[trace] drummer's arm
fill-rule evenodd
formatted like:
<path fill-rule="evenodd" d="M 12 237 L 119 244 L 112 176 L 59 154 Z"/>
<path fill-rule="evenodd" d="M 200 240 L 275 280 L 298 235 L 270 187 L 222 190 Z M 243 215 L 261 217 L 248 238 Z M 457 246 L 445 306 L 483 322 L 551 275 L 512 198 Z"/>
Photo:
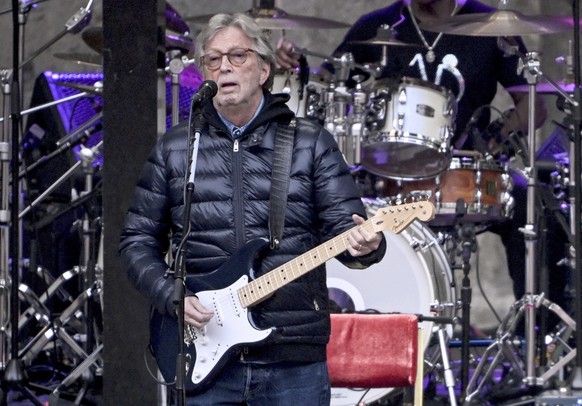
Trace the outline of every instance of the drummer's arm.
<path fill-rule="evenodd" d="M 504 123 L 500 133 L 501 139 L 504 140 L 513 132 L 520 132 L 524 134 L 528 134 L 529 100 L 528 93 L 520 92 L 511 92 L 509 94 L 513 100 L 515 107 L 504 112 Z M 547 110 L 545 102 L 543 98 L 537 95 L 535 102 L 535 114 L 534 123 L 536 129 L 541 127 L 547 118 Z M 489 144 L 490 150 L 495 150 L 498 143 L 495 138 L 491 139 Z"/>
<path fill-rule="evenodd" d="M 296 45 L 284 37 L 280 37 L 276 45 L 276 62 L 277 68 L 282 69 L 292 69 L 298 67 L 300 64 L 299 60 L 301 55 L 292 51 L 295 46 Z"/>

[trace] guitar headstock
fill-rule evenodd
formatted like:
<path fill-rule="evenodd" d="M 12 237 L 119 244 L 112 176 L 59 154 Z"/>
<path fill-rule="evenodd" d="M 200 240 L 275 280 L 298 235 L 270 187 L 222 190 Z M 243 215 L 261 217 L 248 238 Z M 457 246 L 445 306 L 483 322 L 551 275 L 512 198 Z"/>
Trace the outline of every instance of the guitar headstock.
<path fill-rule="evenodd" d="M 385 231 L 386 230 L 398 233 L 402 231 L 415 220 L 428 221 L 434 218 L 435 214 L 435 208 L 432 202 L 424 200 L 416 202 L 389 206 L 378 208 L 376 214 L 370 219 L 375 232 Z"/>

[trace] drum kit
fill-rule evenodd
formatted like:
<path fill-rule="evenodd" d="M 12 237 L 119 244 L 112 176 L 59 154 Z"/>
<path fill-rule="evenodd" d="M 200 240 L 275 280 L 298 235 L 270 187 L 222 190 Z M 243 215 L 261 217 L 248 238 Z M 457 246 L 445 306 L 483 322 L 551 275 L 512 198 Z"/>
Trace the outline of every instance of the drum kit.
<path fill-rule="evenodd" d="M 2 196 L 1 208 L 0 249 L 0 376 L 2 383 L 0 403 L 4 404 L 8 385 L 28 397 L 32 404 L 41 404 L 32 390 L 27 389 L 26 372 L 48 364 L 60 381 L 51 382 L 42 392 L 50 393 L 50 404 L 61 404 L 61 395 L 74 391 L 77 403 L 81 404 L 93 385 L 97 384 L 102 376 L 103 362 L 102 322 L 103 304 L 103 229 L 101 213 L 101 171 L 103 160 L 102 113 L 103 73 L 61 73 L 45 71 L 37 78 L 30 108 L 11 112 L 9 108 L 18 108 L 21 102 L 9 103 L 5 97 L 0 122 L 3 127 L 0 141 Z M 198 72 L 187 68 L 191 61 L 184 57 L 194 49 L 188 26 L 168 3 L 165 10 L 166 22 L 165 47 L 169 59 L 179 59 L 187 67 L 181 70 L 179 87 L 186 106 L 202 79 Z M 96 53 L 56 53 L 54 57 L 102 70 L 103 32 L 102 27 L 88 27 L 91 17 L 93 0 L 67 21 L 67 29 L 81 34 L 83 42 Z M 59 35 L 20 64 L 16 70 L 0 70 L 0 81 L 5 96 L 16 94 L 11 87 L 13 75 L 63 35 Z M 170 125 L 170 113 L 181 109 L 168 106 L 164 114 L 164 124 Z M 28 118 L 26 129 L 22 135 L 16 119 Z M 10 157 L 9 145 L 14 145 L 18 155 Z M 168 79 L 166 97 L 175 89 Z M 27 13 L 23 4 L 18 13 Z M 25 259 L 23 253 L 28 250 L 31 256 Z M 26 196 L 27 200 L 19 201 L 20 196 Z M 20 163 L 14 167 L 10 162 Z M 19 261 L 9 259 L 24 258 Z"/>
<path fill-rule="evenodd" d="M 365 273 L 345 272 L 342 265 L 334 259 L 328 263 L 328 285 L 331 299 L 344 310 L 412 313 L 421 315 L 426 362 L 445 378 L 450 404 L 456 405 L 455 384 L 449 380 L 451 367 L 443 350 L 445 341 L 453 337 L 458 310 L 463 309 L 463 368 L 468 368 L 468 345 L 470 294 L 467 275 L 476 230 L 486 231 L 488 226 L 510 219 L 514 205 L 509 167 L 471 151 L 455 151 L 451 145 L 458 99 L 446 88 L 417 78 L 403 77 L 396 81 L 379 77 L 392 47 L 419 47 L 395 39 L 390 27 L 385 26 L 372 38 L 358 43 L 382 48 L 382 58 L 377 64 L 359 65 L 350 54 L 331 56 L 295 47 L 297 53 L 322 59 L 334 67 L 334 76 L 310 71 L 306 63 L 296 70 L 278 71 L 275 76 L 273 92 L 289 93 L 289 106 L 298 116 L 317 120 L 333 134 L 362 191 L 363 200 L 370 214 L 382 206 L 409 199 L 428 198 L 436 206 L 437 218 L 426 224 L 415 222 L 399 235 L 385 233 L 389 249 L 381 262 L 370 267 Z M 563 18 L 525 16 L 509 10 L 500 10 L 494 13 L 454 16 L 438 24 L 421 28 L 450 34 L 500 37 L 561 32 L 568 28 Z M 19 294 L 31 304 L 14 325 L 23 326 L 37 316 L 45 327 L 21 354 L 30 362 L 53 337 L 45 334 L 51 331 L 83 361 L 58 390 L 98 364 L 102 346 L 99 342 L 88 351 L 78 347 L 64 328 L 53 329 L 45 302 L 53 296 L 67 294 L 63 286 L 67 280 L 86 271 L 83 265 L 66 272 L 52 282 L 46 293 L 39 298 L 25 289 Z M 180 114 L 178 92 L 193 62 L 188 57 L 193 45 L 186 22 L 206 23 L 211 16 L 186 17 L 182 20 L 171 6 L 166 6 L 168 28 L 165 38 L 172 89 L 171 124 L 176 124 Z M 319 18 L 293 15 L 275 7 L 273 0 L 260 0 L 248 12 L 261 27 L 268 30 L 327 29 L 348 28 L 348 24 Z M 481 396 L 507 351 L 517 353 L 510 342 L 514 337 L 504 323 L 491 347 L 498 355 L 492 363 L 484 357 L 470 383 L 466 371 L 461 371 L 461 386 L 468 402 Z M 343 406 L 374 402 L 394 395 L 394 388 L 358 389 L 332 388 L 332 406 Z M 54 54 L 58 58 L 92 66 L 102 66 L 103 32 L 100 27 L 88 27 L 82 31 L 82 38 L 97 54 Z M 533 72 L 530 85 L 509 90 L 534 94 L 555 93 L 563 95 L 573 109 L 578 105 L 572 97 L 575 87 L 569 83 L 556 83 L 545 77 L 547 83 L 537 83 L 541 72 Z M 526 329 L 533 332 L 534 304 L 549 306 L 547 299 L 537 296 L 533 287 L 527 297 L 518 302 L 515 309 L 527 307 Z M 71 298 L 71 311 L 81 308 L 96 294 L 101 295 L 101 269 L 98 265 L 90 283 L 96 278 L 100 289 L 83 290 L 77 299 Z M 544 384 L 532 369 L 535 338 L 531 332 L 526 337 L 528 343 L 527 370 L 523 377 L 529 386 Z M 89 94 L 100 94 L 100 86 L 62 82 L 63 86 Z M 465 275 L 460 299 L 453 273 L 454 268 L 463 269 Z M 520 55 L 527 67 L 538 65 L 535 55 Z M 90 162 L 84 162 L 86 184 L 91 188 Z M 576 323 L 564 312 L 558 314 L 570 328 Z M 193 89 L 202 81 L 196 72 L 190 77 Z M 89 252 L 95 243 L 94 235 L 84 234 L 93 241 L 87 241 L 85 251 Z M 532 241 L 534 220 L 528 217 L 527 230 Z M 66 312 L 57 322 L 66 324 L 73 315 Z M 559 361 L 560 365 L 573 360 L 570 352 Z M 0 309 L 2 325 L 9 324 L 4 310 Z M 6 360 L 5 345 L 0 350 L 1 361 Z M 457 266 L 455 257 L 460 252 L 463 264 Z M 366 75 L 350 76 L 355 68 Z M 530 140 L 530 153 L 534 152 L 535 141 Z M 534 271 L 530 268 L 527 279 L 532 279 Z M 85 257 L 85 263 L 92 263 L 93 258 Z M 82 329 L 92 332 L 92 325 Z M 8 338 L 0 334 L 0 342 Z M 441 350 L 435 350 L 435 340 Z"/>
<path fill-rule="evenodd" d="M 560 94 L 572 110 L 579 106 L 574 97 L 574 83 L 556 83 L 542 73 L 537 53 L 520 54 L 502 41 L 505 37 L 563 32 L 575 26 L 567 17 L 529 17 L 511 10 L 501 9 L 492 13 L 454 16 L 437 24 L 421 25 L 423 29 L 455 35 L 487 36 L 500 37 L 499 48 L 520 58 L 529 85 L 507 89 L 516 92 L 528 92 L 530 115 L 528 122 L 529 150 L 523 151 L 528 183 L 528 218 L 523 230 L 527 250 L 526 267 L 526 296 L 518 300 L 499 328 L 497 335 L 469 381 L 469 327 L 471 292 L 468 277 L 469 259 L 475 245 L 475 234 L 510 218 L 515 205 L 509 164 L 489 159 L 474 151 L 457 151 L 450 146 L 458 101 L 448 89 L 416 78 L 402 77 L 398 81 L 379 78 L 390 47 L 417 47 L 394 39 L 388 27 L 382 27 L 376 37 L 357 43 L 382 47 L 382 60 L 377 64 L 357 65 L 350 53 L 332 57 L 296 47 L 293 52 L 323 59 L 336 73 L 332 76 L 319 72 L 305 72 L 305 67 L 277 73 L 273 91 L 290 94 L 289 106 L 299 116 L 317 120 L 334 135 L 340 149 L 362 188 L 363 199 L 371 214 L 379 206 L 427 196 L 436 205 L 436 219 L 426 224 L 416 223 L 400 235 L 386 235 L 390 248 L 382 262 L 371 267 L 364 276 L 343 272 L 340 263 L 332 261 L 328 265 L 328 283 L 331 299 L 346 311 L 405 312 L 443 316 L 457 323 L 457 310 L 462 309 L 461 398 L 469 404 L 482 398 L 493 380 L 494 371 L 506 361 L 521 380 L 511 384 L 538 388 L 576 356 L 576 351 L 568 351 L 540 377 L 537 373 L 534 356 L 538 338 L 534 334 L 537 308 L 546 307 L 555 313 L 571 332 L 577 324 L 562 308 L 536 293 L 535 245 L 536 233 L 534 206 L 537 175 L 535 168 L 535 98 L 537 94 Z M 394 389 L 353 390 L 332 388 L 332 404 L 337 406 L 374 402 L 389 395 Z M 516 326 L 521 318 L 525 318 L 525 362 L 518 362 L 514 356 L 520 352 L 513 343 Z M 426 321 L 421 324 L 426 336 L 442 340 L 451 337 L 450 327 Z M 463 269 L 464 275 L 459 301 L 452 272 L 456 268 Z M 263 20 L 266 28 L 296 28 L 296 23 L 270 25 Z M 456 405 L 454 386 L 448 381 L 449 401 Z M 369 75 L 368 81 L 362 76 L 349 77 L 355 67 Z M 428 357 L 431 340 L 426 339 L 425 352 Z M 462 265 L 455 264 L 457 254 L 461 256 Z M 451 365 L 443 365 L 446 373 Z"/>

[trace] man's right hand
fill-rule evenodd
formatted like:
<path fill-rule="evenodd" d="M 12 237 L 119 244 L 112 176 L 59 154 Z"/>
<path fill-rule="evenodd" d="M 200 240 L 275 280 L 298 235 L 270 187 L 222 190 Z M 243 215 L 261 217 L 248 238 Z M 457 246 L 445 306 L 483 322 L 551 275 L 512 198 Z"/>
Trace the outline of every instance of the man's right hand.
<path fill-rule="evenodd" d="M 277 41 L 276 48 L 276 64 L 278 69 L 293 69 L 299 66 L 299 62 L 300 54 L 292 52 L 295 45 L 284 37 L 282 37 Z"/>
<path fill-rule="evenodd" d="M 197 328 L 202 328 L 211 320 L 214 315 L 213 312 L 202 305 L 199 300 L 196 296 L 186 296 L 184 303 L 184 321 L 188 324 L 192 325 Z"/>

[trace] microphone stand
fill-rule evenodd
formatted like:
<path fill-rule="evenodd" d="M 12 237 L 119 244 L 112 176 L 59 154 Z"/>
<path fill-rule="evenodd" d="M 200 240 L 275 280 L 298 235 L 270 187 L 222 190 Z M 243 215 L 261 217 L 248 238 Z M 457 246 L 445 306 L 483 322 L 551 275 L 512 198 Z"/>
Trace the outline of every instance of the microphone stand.
<path fill-rule="evenodd" d="M 185 265 L 185 249 L 190 231 L 191 227 L 190 214 L 190 209 L 194 188 L 194 180 L 197 158 L 199 141 L 204 123 L 204 119 L 202 113 L 199 108 L 200 103 L 195 101 L 193 97 L 190 115 L 189 135 L 188 137 L 190 160 L 187 167 L 184 202 L 184 210 L 182 238 L 179 245 L 176 255 L 176 259 L 174 263 L 174 297 L 173 302 L 176 306 L 178 327 L 178 340 L 179 348 L 176 363 L 176 374 L 175 387 L 177 394 L 177 406 L 183 406 L 185 403 L 185 381 L 191 361 L 189 354 L 185 353 L 185 336 L 184 313 L 185 285 L 186 274 Z"/>

